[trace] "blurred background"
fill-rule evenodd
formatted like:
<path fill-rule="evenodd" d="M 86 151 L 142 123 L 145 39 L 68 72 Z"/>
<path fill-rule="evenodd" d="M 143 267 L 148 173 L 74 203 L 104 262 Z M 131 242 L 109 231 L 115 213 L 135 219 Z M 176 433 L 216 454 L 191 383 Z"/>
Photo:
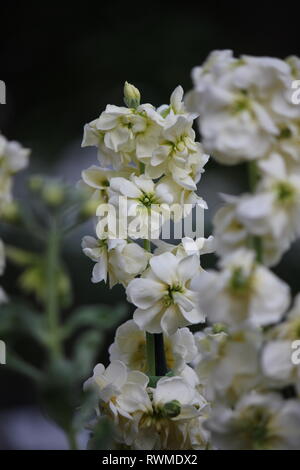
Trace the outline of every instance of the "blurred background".
<path fill-rule="evenodd" d="M 0 79 L 5 81 L 7 89 L 6 105 L 0 105 L 0 130 L 9 139 L 15 139 L 32 149 L 30 172 L 62 177 L 73 185 L 77 182 L 83 169 L 96 162 L 96 148 L 80 148 L 83 125 L 98 116 L 107 103 L 122 105 L 123 85 L 125 80 L 135 84 L 142 92 L 142 101 L 158 105 L 168 102 L 171 92 L 180 83 L 187 92 L 191 87 L 190 71 L 193 67 L 202 63 L 211 50 L 230 48 L 237 54 L 268 55 L 283 58 L 291 54 L 300 55 L 299 34 L 299 19 L 293 9 L 276 5 L 241 3 L 231 7 L 230 3 L 211 0 L 208 5 L 185 2 L 177 3 L 133 2 L 61 3 L 57 7 L 52 3 L 5 2 L 1 4 Z M 0 449 L 17 448 L 66 448 L 67 444 L 62 433 L 45 419 L 37 406 L 35 389 L 30 381 L 0 365 Z M 93 234 L 93 226 L 90 222 L 78 230 L 64 249 L 64 258 L 74 286 L 73 308 L 79 305 L 102 303 L 113 306 L 124 299 L 124 289 L 117 287 L 110 291 L 104 284 L 93 285 L 90 281 L 92 263 L 81 253 L 80 242 L 82 235 Z M 247 180 L 243 166 L 222 167 L 210 160 L 199 186 L 199 193 L 208 203 L 209 209 L 206 214 L 206 237 L 210 234 L 212 216 L 220 204 L 218 192 L 238 193 L 246 188 Z M 295 255 L 300 246 L 295 245 L 275 271 L 292 286 L 294 291 L 299 289 L 300 268 Z M 8 265 L 2 284 L 11 297 L 19 295 L 16 278 L 19 272 L 16 267 Z M 6 241 L 24 248 L 32 248 L 30 239 L 6 233 Z M 17 345 L 20 352 L 37 361 L 38 351 L 28 343 Z M 23 185 L 25 176 L 24 172 L 16 178 L 15 191 L 16 197 L 24 197 Z M 107 346 L 112 342 L 113 330 L 108 336 L 102 352 L 99 352 L 99 361 L 107 361 Z M 214 256 L 208 256 L 203 260 L 204 268 L 215 263 Z"/>

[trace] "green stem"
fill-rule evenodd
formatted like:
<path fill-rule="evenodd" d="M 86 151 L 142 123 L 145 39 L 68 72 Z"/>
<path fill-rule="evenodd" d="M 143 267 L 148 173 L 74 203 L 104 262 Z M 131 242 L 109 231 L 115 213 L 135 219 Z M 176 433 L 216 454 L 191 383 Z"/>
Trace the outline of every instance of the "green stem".
<path fill-rule="evenodd" d="M 157 375 L 156 374 L 156 370 L 155 353 L 155 339 L 154 334 L 153 334 L 146 332 L 146 347 L 147 367 L 147 371 L 148 375 L 153 376 Z M 144 239 L 144 249 L 150 252 L 151 252 L 151 244 L 150 240 L 146 239 Z"/>
<path fill-rule="evenodd" d="M 48 322 L 50 341 L 50 347 L 53 358 L 58 358 L 61 354 L 60 330 L 59 319 L 59 308 L 57 286 L 58 288 L 57 278 L 59 261 L 60 239 L 56 219 L 52 218 L 48 239 L 47 251 L 46 255 L 47 297 L 46 311 Z"/>
<path fill-rule="evenodd" d="M 72 428 L 67 434 L 67 436 L 69 444 L 70 450 L 78 450 L 77 442 L 76 438 L 76 434 L 74 430 Z"/>
<path fill-rule="evenodd" d="M 248 163 L 248 177 L 249 185 L 251 192 L 255 192 L 256 187 L 259 180 L 259 172 L 257 166 L 256 161 L 252 161 Z M 252 238 L 251 242 L 253 248 L 256 253 L 256 258 L 257 262 L 262 263 L 263 259 L 263 245 L 261 237 L 257 236 L 252 236 Z"/>
<path fill-rule="evenodd" d="M 150 333 L 146 332 L 146 345 L 147 365 L 147 372 L 149 376 L 155 376 L 156 374 L 155 352 L 155 335 Z"/>

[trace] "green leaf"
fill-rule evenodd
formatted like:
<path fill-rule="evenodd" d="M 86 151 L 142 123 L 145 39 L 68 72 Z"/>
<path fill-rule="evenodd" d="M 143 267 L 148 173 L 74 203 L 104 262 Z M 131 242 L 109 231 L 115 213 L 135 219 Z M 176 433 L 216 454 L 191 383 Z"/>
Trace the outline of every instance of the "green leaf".
<path fill-rule="evenodd" d="M 93 330 L 89 330 L 81 334 L 74 345 L 73 364 L 78 378 L 85 378 L 90 372 L 95 362 L 96 357 L 101 347 L 102 343 L 102 334 L 98 331 Z"/>
<path fill-rule="evenodd" d="M 73 364 L 69 361 L 61 359 L 51 363 L 43 380 L 39 389 L 42 405 L 49 417 L 51 419 L 67 433 L 72 429 L 73 418 L 76 410 L 79 404 L 79 396 L 80 384 L 76 380 L 74 372 Z"/>
<path fill-rule="evenodd" d="M 72 314 L 65 325 L 64 333 L 66 337 L 72 334 L 77 330 L 83 327 L 91 327 L 98 330 L 108 330 L 116 326 L 122 319 L 126 315 L 127 311 L 125 304 L 119 304 L 116 306 L 112 307 L 104 305 L 97 305 L 85 306 L 78 309 Z"/>
<path fill-rule="evenodd" d="M 42 344 L 47 344 L 47 335 L 45 322 L 43 316 L 36 312 L 30 307 L 18 302 L 11 302 L 0 307 L 0 336 L 5 337 L 9 336 L 26 335 L 32 337 Z"/>
<path fill-rule="evenodd" d="M 108 450 L 112 448 L 112 428 L 111 424 L 107 418 L 102 418 L 98 420 L 95 426 L 93 426 L 92 432 L 92 436 L 88 443 L 88 450 Z"/>

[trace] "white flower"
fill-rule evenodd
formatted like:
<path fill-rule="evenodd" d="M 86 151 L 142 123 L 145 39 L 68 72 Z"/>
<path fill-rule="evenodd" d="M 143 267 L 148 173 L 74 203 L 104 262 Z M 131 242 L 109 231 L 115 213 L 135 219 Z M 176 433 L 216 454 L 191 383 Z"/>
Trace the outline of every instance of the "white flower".
<path fill-rule="evenodd" d="M 258 354 L 262 343 L 262 336 L 259 330 L 248 328 L 243 330 L 234 328 L 228 329 L 221 325 L 216 324 L 212 328 L 208 328 L 195 334 L 195 340 L 198 347 L 199 355 L 195 362 L 195 367 L 200 383 L 204 385 L 205 395 L 208 399 L 213 400 L 217 397 L 231 401 L 242 393 L 251 389 L 261 381 L 260 366 Z"/>
<path fill-rule="evenodd" d="M 0 214 L 1 212 L 1 206 L 6 203 L 12 201 L 12 196 L 11 192 L 12 188 L 12 176 L 19 171 L 25 168 L 28 163 L 28 159 L 30 151 L 22 147 L 18 142 L 14 141 L 8 141 L 4 136 L 0 135 Z"/>
<path fill-rule="evenodd" d="M 259 235 L 271 232 L 273 236 L 277 239 L 292 241 L 300 234 L 300 173 L 295 172 L 291 173 L 287 172 L 283 159 L 277 154 L 272 154 L 269 159 L 260 162 L 260 167 L 263 171 L 263 176 L 254 195 L 250 195 L 243 200 L 239 205 L 238 212 L 238 216 L 247 227 L 252 227 L 252 233 Z"/>
<path fill-rule="evenodd" d="M 281 319 L 289 304 L 290 298 L 288 286 L 265 267 L 255 262 L 255 253 L 245 249 L 239 249 L 234 253 L 225 257 L 220 263 L 221 271 L 202 271 L 192 283 L 192 287 L 198 290 L 199 305 L 208 318 L 210 322 L 217 322 L 233 324 L 249 321 L 252 325 L 266 325 L 275 323 Z"/>
<path fill-rule="evenodd" d="M 82 145 L 95 145 L 99 148 L 100 156 L 100 163 L 102 159 L 104 165 L 111 164 L 118 170 L 123 165 L 127 165 L 131 162 L 137 163 L 138 160 L 152 156 L 153 151 L 156 147 L 163 123 L 163 118 L 157 113 L 152 105 L 148 104 L 143 104 L 135 108 L 120 107 L 108 104 L 105 110 L 98 119 L 94 120 L 85 127 L 85 133 Z M 101 152 L 104 152 L 104 161 L 101 156 Z"/>
<path fill-rule="evenodd" d="M 132 385 L 126 386 L 126 392 L 120 397 L 119 402 L 123 410 L 129 414 L 133 414 L 136 428 L 134 432 L 127 432 L 123 434 L 123 438 L 126 444 L 133 449 L 143 450 L 160 449 L 170 450 L 179 449 L 190 449 L 192 444 L 189 435 L 189 425 L 190 421 L 198 418 L 206 409 L 207 403 L 203 397 L 190 385 L 182 377 L 163 377 L 157 383 L 156 388 L 143 390 Z"/>
<path fill-rule="evenodd" d="M 199 258 L 195 255 L 190 256 L 180 259 L 170 253 L 165 253 L 158 256 L 153 256 L 150 261 L 150 268 L 145 272 L 141 278 L 132 280 L 127 287 L 127 299 L 138 307 L 134 314 L 134 320 L 142 329 L 151 333 L 159 333 L 163 331 L 168 334 L 174 334 L 178 328 L 191 324 L 199 323 L 204 321 L 204 316 L 196 307 L 196 292 L 190 288 L 190 282 L 198 271 L 199 265 Z"/>
<path fill-rule="evenodd" d="M 295 299 L 294 306 L 287 315 L 285 321 L 275 326 L 268 334 L 268 339 L 262 353 L 262 366 L 265 376 L 279 386 L 283 386 L 293 384 L 297 387 L 298 393 L 300 393 L 300 367 L 292 363 L 292 343 L 296 340 L 300 340 L 300 295 L 298 294 Z"/>
<path fill-rule="evenodd" d="M 192 210 L 195 206 L 199 207 L 203 209 L 209 208 L 203 198 L 197 195 L 196 191 L 189 190 L 178 184 L 174 181 L 170 175 L 161 178 L 158 182 L 156 186 L 156 192 L 159 198 L 166 203 L 170 205 L 170 210 L 174 209 L 172 215 L 175 221 L 181 220 L 183 216 L 184 217 L 188 216 Z"/>
<path fill-rule="evenodd" d="M 269 393 L 264 395 L 253 392 L 242 397 L 237 403 L 234 409 L 225 406 L 220 404 L 214 407 L 211 419 L 209 419 L 206 425 L 211 432 L 212 444 L 219 449 L 247 450 L 295 450 L 300 448 L 300 404 L 299 400 L 289 400 L 285 401 L 278 395 L 274 393 Z"/>
<path fill-rule="evenodd" d="M 96 390 L 99 400 L 100 413 L 105 412 L 112 416 L 118 423 L 119 414 L 126 418 L 131 419 L 130 415 L 124 409 L 120 403 L 122 400 L 122 393 L 126 392 L 126 386 L 133 385 L 137 389 L 141 388 L 143 391 L 148 383 L 148 377 L 137 371 L 128 371 L 125 365 L 120 361 L 116 360 L 111 362 L 109 366 L 105 369 L 104 364 L 97 364 L 94 369 L 93 376 L 84 383 L 84 390 L 92 387 Z"/>
<path fill-rule="evenodd" d="M 157 247 L 154 252 L 155 255 L 159 255 L 166 252 L 170 252 L 181 258 L 191 255 L 195 254 L 200 257 L 201 255 L 213 253 L 215 250 L 215 242 L 213 236 L 209 236 L 207 239 L 203 237 L 196 238 L 195 240 L 189 237 L 184 237 L 181 242 L 177 245 L 171 244 L 159 239 L 160 240 L 154 240 L 153 242 Z"/>
<path fill-rule="evenodd" d="M 227 255 L 240 248 L 245 248 L 253 246 L 253 237 L 257 231 L 254 223 L 246 223 L 241 211 L 240 207 L 249 201 L 254 196 L 250 195 L 232 196 L 222 194 L 225 203 L 216 213 L 213 220 L 215 243 L 217 253 L 222 256 Z M 260 235 L 260 241 L 262 248 L 262 260 L 264 265 L 271 266 L 276 265 L 285 251 L 290 247 L 290 241 L 283 238 L 276 239 L 271 231 L 271 227 L 266 227 L 265 233 Z"/>
<path fill-rule="evenodd" d="M 132 370 L 139 370 L 143 372 L 147 372 L 146 343 L 146 337 L 145 333 L 132 319 L 123 324 L 117 329 L 114 343 L 109 347 L 110 360 L 118 359 L 122 361 Z M 191 362 L 195 358 L 197 351 L 193 335 L 187 328 L 180 328 L 172 335 L 164 335 L 164 341 L 165 355 L 167 368 L 179 374 L 183 369 L 187 363 Z"/>
<path fill-rule="evenodd" d="M 165 126 L 158 146 L 153 152 L 152 157 L 145 161 L 146 165 L 146 174 L 152 178 L 158 178 L 165 174 L 171 175 L 175 182 L 179 185 L 187 189 L 192 191 L 196 190 L 196 184 L 199 182 L 201 175 L 204 171 L 204 167 L 210 157 L 204 153 L 200 143 L 195 142 L 195 133 L 192 128 L 193 120 L 188 116 L 180 114 L 172 118 Z"/>
<path fill-rule="evenodd" d="M 157 110 L 165 119 L 166 117 L 166 122 L 167 122 L 174 117 L 174 116 L 179 114 L 188 116 L 189 114 L 186 109 L 183 99 L 183 96 L 184 92 L 182 87 L 178 85 L 172 93 L 170 99 L 170 105 L 164 105 L 160 106 Z"/>
<path fill-rule="evenodd" d="M 123 212 L 120 208 L 120 197 L 126 198 L 126 202 L 128 218 L 127 228 L 129 237 L 136 238 L 151 238 L 159 236 L 160 230 L 164 221 L 170 217 L 170 206 L 163 200 L 161 196 L 167 197 L 167 191 L 158 195 L 156 184 L 144 175 L 136 176 L 132 174 L 129 180 L 123 177 L 116 177 L 111 179 L 110 184 L 110 194 L 109 203 L 116 207 L 120 212 L 119 216 L 124 216 Z"/>
<path fill-rule="evenodd" d="M 194 89 L 187 98 L 187 108 L 200 113 L 199 124 L 205 150 L 214 155 L 221 163 L 234 164 L 240 161 L 261 158 L 270 150 L 280 133 L 280 128 L 288 118 L 299 117 L 299 107 L 292 105 L 291 96 L 291 84 L 293 79 L 291 67 L 288 63 L 282 60 L 266 57 L 259 57 L 243 56 L 239 59 L 234 58 L 231 51 L 214 51 L 203 65 L 194 69 L 192 75 L 194 83 Z"/>
<path fill-rule="evenodd" d="M 90 236 L 85 236 L 82 241 L 83 252 L 96 263 L 93 269 L 92 282 L 96 283 L 103 281 L 107 282 L 107 276 L 109 276 L 109 283 L 111 288 L 119 282 L 125 286 L 136 276 L 142 273 L 146 268 L 151 254 L 135 243 L 129 243 L 125 240 L 116 239 L 110 240 L 105 240 L 96 239 Z"/>

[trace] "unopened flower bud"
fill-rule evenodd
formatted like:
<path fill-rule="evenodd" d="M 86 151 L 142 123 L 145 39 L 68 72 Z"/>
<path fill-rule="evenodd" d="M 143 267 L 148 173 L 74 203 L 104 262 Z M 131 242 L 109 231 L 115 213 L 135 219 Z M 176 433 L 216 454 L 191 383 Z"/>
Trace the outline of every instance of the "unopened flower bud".
<path fill-rule="evenodd" d="M 181 411 L 181 406 L 179 401 L 177 400 L 172 400 L 172 401 L 165 403 L 162 409 L 162 413 L 163 417 L 168 418 L 173 418 L 179 415 Z"/>
<path fill-rule="evenodd" d="M 48 205 L 52 207 L 56 207 L 60 205 L 64 202 L 64 195 L 65 197 L 64 189 L 58 182 L 47 183 L 43 190 L 42 195 L 43 199 Z"/>
<path fill-rule="evenodd" d="M 38 175 L 32 175 L 28 180 L 28 186 L 31 191 L 36 192 L 40 191 L 43 187 L 44 183 L 44 179 L 42 176 Z"/>
<path fill-rule="evenodd" d="M 126 80 L 124 87 L 124 101 L 126 105 L 130 108 L 137 108 L 140 104 L 140 98 L 141 98 L 139 90 L 133 85 L 129 83 Z"/>
<path fill-rule="evenodd" d="M 227 332 L 227 328 L 226 325 L 225 325 L 221 323 L 215 323 L 214 325 L 213 323 L 212 330 L 214 334 L 216 334 L 224 332 L 226 333 Z"/>
<path fill-rule="evenodd" d="M 5 204 L 1 210 L 1 217 L 4 221 L 12 224 L 17 223 L 20 221 L 20 212 L 18 204 L 14 201 Z"/>

